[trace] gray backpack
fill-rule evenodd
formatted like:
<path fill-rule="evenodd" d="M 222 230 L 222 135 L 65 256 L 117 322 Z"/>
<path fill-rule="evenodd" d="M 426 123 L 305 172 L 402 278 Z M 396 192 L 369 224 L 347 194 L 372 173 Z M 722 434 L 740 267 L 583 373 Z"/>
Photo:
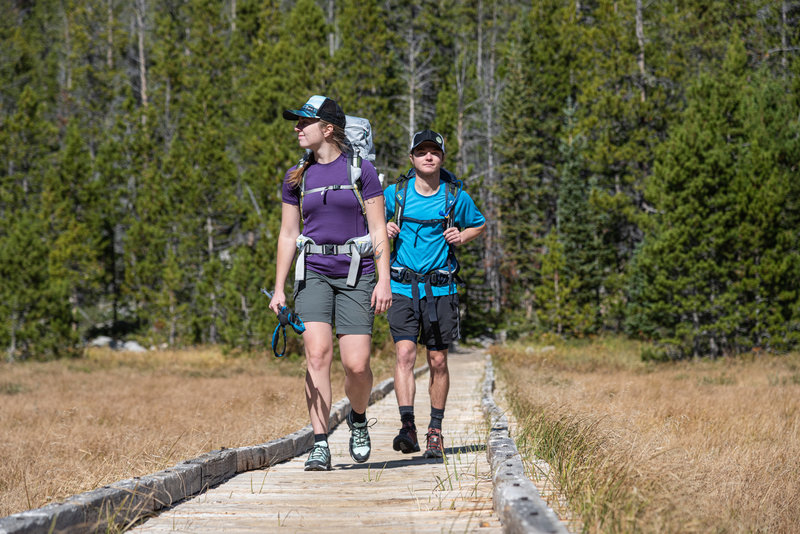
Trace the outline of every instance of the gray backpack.
<path fill-rule="evenodd" d="M 345 132 L 348 146 L 347 160 L 350 185 L 332 185 L 306 190 L 304 173 L 300 188 L 300 215 L 303 216 L 303 199 L 306 194 L 317 193 L 325 195 L 328 190 L 352 189 L 359 203 L 364 221 L 367 227 L 366 207 L 362 195 L 363 184 L 361 178 L 362 171 L 361 167 L 363 160 L 375 161 L 375 153 L 371 126 L 368 120 L 360 117 L 346 116 Z M 295 269 L 295 280 L 305 280 L 305 258 L 307 254 L 346 254 L 351 256 L 350 266 L 346 283 L 350 288 L 355 286 L 361 258 L 372 255 L 373 251 L 371 238 L 369 234 L 351 239 L 343 245 L 319 244 L 315 243 L 309 238 L 301 234 L 296 240 L 299 251 Z M 303 166 L 312 152 L 307 150 L 297 166 Z M 379 178 L 382 185 L 383 179 L 382 173 Z"/>
<path fill-rule="evenodd" d="M 352 116 L 346 116 L 345 132 L 349 150 L 347 155 L 348 161 L 348 171 L 350 186 L 328 186 L 307 191 L 305 189 L 305 175 L 301 183 L 300 202 L 300 212 L 302 217 L 302 208 L 303 198 L 306 193 L 318 192 L 324 194 L 327 189 L 352 189 L 359 203 L 363 215 L 366 221 L 366 209 L 361 191 L 363 187 L 361 180 L 361 164 L 364 159 L 374 163 L 375 157 L 375 152 L 372 129 L 369 121 L 364 118 Z M 301 167 L 312 152 L 308 149 L 297 165 Z M 379 174 L 379 181 L 383 184 L 383 174 Z"/>

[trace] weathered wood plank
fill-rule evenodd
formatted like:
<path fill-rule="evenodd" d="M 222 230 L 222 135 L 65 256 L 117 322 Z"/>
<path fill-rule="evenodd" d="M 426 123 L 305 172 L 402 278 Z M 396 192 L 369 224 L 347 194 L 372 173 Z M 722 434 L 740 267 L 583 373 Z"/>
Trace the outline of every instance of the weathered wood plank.
<path fill-rule="evenodd" d="M 371 459 L 363 464 L 354 464 L 348 454 L 349 430 L 342 424 L 331 433 L 329 440 L 333 457 L 333 470 L 329 472 L 303 472 L 305 455 L 268 468 L 240 473 L 218 486 L 163 512 L 133 530 L 137 532 L 262 532 L 280 528 L 293 532 L 343 530 L 381 532 L 501 532 L 502 528 L 492 509 L 492 479 L 485 452 L 488 430 L 480 405 L 484 358 L 481 353 L 466 351 L 451 354 L 451 388 L 444 421 L 445 462 L 423 459 L 421 453 L 404 455 L 392 450 L 392 441 L 400 425 L 395 396 L 390 394 L 369 408 L 366 416 L 377 421 L 370 431 L 373 448 Z M 418 426 L 423 440 L 430 407 L 427 392 L 427 374 L 418 379 L 416 407 Z"/>

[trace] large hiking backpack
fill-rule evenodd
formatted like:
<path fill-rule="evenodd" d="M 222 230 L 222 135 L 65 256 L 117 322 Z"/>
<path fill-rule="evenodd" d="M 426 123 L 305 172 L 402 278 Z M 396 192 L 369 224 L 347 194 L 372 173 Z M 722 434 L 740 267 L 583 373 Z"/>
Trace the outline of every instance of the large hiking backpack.
<path fill-rule="evenodd" d="M 345 133 L 348 146 L 347 155 L 347 166 L 350 185 L 330 185 L 305 191 L 305 172 L 303 175 L 300 186 L 299 206 L 301 219 L 304 223 L 303 210 L 303 199 L 306 194 L 317 193 L 324 195 L 330 190 L 349 189 L 353 190 L 360 207 L 365 224 L 368 228 L 365 203 L 362 196 L 363 183 L 361 179 L 362 171 L 361 167 L 363 160 L 375 161 L 375 153 L 371 126 L 368 119 L 346 115 Z M 318 244 L 302 234 L 296 239 L 299 253 L 295 269 L 295 280 L 305 280 L 305 254 L 324 254 L 329 255 L 348 254 L 351 258 L 347 281 L 347 286 L 355 287 L 361 258 L 372 255 L 373 251 L 371 238 L 369 234 L 351 239 L 343 245 L 333 244 Z M 307 150 L 299 162 L 297 167 L 303 167 L 313 152 Z M 378 178 L 382 182 L 382 174 Z"/>
<path fill-rule="evenodd" d="M 324 195 L 330 189 L 352 189 L 359 203 L 363 216 L 366 222 L 366 209 L 362 194 L 363 184 L 361 180 L 361 166 L 364 159 L 374 163 L 375 153 L 372 129 L 369 121 L 364 118 L 352 116 L 346 116 L 345 132 L 348 145 L 347 159 L 348 163 L 349 186 L 334 185 L 317 188 L 305 191 L 305 173 L 301 181 L 300 202 L 300 209 L 301 219 L 303 215 L 303 198 L 305 194 L 318 192 Z M 297 166 L 302 167 L 311 155 L 311 150 L 306 150 Z M 381 183 L 384 175 L 379 175 Z"/>
<path fill-rule="evenodd" d="M 393 239 L 393 250 L 390 261 L 392 265 L 390 273 L 392 280 L 405 284 L 410 284 L 414 309 L 419 309 L 421 296 L 418 284 L 424 284 L 425 297 L 431 302 L 433 297 L 432 286 L 449 286 L 451 294 L 455 292 L 455 284 L 462 281 L 458 275 L 460 268 L 453 245 L 448 244 L 447 264 L 445 269 L 438 269 L 425 273 L 419 273 L 403 266 L 394 266 L 397 253 L 396 242 L 400 233 Z M 439 212 L 440 218 L 425 220 L 415 219 L 404 215 L 405 203 L 407 196 L 409 182 L 415 175 L 414 169 L 409 170 L 405 175 L 401 175 L 395 187 L 395 222 L 402 229 L 403 223 L 407 221 L 419 224 L 441 224 L 445 229 L 455 227 L 455 205 L 459 194 L 463 188 L 463 184 L 450 172 L 442 168 L 440 172 L 440 179 L 444 181 L 446 186 L 445 197 L 445 204 Z M 435 305 L 427 305 L 428 320 L 434 327 L 437 344 L 441 344 L 442 336 L 439 326 L 438 312 Z"/>
<path fill-rule="evenodd" d="M 450 172 L 443 168 L 440 171 L 440 177 L 446 184 L 445 204 L 439 212 L 440 218 L 425 220 L 421 220 L 405 216 L 404 211 L 408 185 L 411 179 L 416 175 L 413 167 L 405 174 L 400 176 L 395 187 L 395 223 L 402 229 L 403 223 L 407 221 L 419 224 L 442 224 L 445 230 L 455 226 L 455 206 L 457 198 L 463 188 L 463 183 Z M 460 269 L 453 246 L 448 244 L 448 256 L 447 261 L 448 283 L 452 283 L 455 276 Z M 392 240 L 396 250 L 396 241 L 400 233 Z M 395 249 L 392 254 L 392 263 L 396 254 Z"/>
<path fill-rule="evenodd" d="M 456 200 L 463 187 L 463 183 L 459 180 L 450 172 L 443 168 L 440 171 L 440 178 L 445 182 L 447 190 L 445 196 L 445 206 L 439 211 L 440 219 L 421 220 L 405 217 L 404 212 L 407 188 L 411 178 L 415 177 L 415 172 L 413 168 L 405 174 L 400 176 L 396 184 L 395 195 L 395 222 L 401 228 L 404 221 L 408 221 L 423 224 L 427 224 L 442 223 L 446 229 L 455 226 L 455 218 L 454 211 Z"/>

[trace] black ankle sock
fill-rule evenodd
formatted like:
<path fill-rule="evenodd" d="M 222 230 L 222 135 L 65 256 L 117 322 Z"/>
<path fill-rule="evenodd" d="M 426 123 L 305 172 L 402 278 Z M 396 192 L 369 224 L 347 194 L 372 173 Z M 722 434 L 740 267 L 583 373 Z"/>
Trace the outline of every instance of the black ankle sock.
<path fill-rule="evenodd" d="M 437 409 L 432 407 L 430 415 L 431 417 L 430 421 L 429 428 L 433 428 L 441 430 L 443 417 L 444 417 L 444 409 Z"/>
<path fill-rule="evenodd" d="M 414 410 L 414 406 L 399 406 L 399 410 L 401 418 L 401 422 L 404 423 L 409 420 L 412 424 L 415 422 Z"/>
<path fill-rule="evenodd" d="M 366 421 L 366 416 L 365 412 L 363 413 L 359 413 L 353 410 L 351 410 L 351 421 L 355 423 L 365 423 Z"/>
<path fill-rule="evenodd" d="M 328 437 L 327 433 L 324 433 L 320 434 L 314 434 L 314 442 L 316 443 L 322 441 L 326 441 L 327 443 L 327 437 Z"/>

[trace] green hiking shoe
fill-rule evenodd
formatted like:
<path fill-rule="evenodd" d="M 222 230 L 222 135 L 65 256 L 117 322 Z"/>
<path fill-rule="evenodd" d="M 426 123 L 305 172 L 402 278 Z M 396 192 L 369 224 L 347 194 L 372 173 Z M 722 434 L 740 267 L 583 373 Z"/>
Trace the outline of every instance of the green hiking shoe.
<path fill-rule="evenodd" d="M 304 471 L 324 471 L 331 470 L 331 453 L 327 441 L 321 441 L 315 443 L 305 463 Z"/>
<path fill-rule="evenodd" d="M 352 411 L 346 416 L 346 421 L 351 432 L 349 443 L 349 451 L 352 459 L 359 464 L 367 461 L 371 452 L 371 442 L 368 430 L 368 422 L 358 423 L 354 423 L 351 419 Z"/>

